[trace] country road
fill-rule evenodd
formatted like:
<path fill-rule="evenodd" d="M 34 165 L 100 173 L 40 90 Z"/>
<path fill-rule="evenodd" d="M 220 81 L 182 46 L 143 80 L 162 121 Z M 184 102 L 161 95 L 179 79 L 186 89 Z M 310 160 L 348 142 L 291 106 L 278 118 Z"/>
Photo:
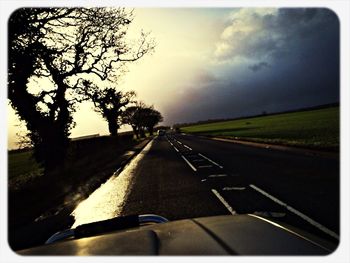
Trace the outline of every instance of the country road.
<path fill-rule="evenodd" d="M 279 222 L 288 224 L 308 231 L 318 236 L 335 241 L 339 239 L 339 158 L 314 156 L 254 147 L 219 141 L 183 134 L 168 134 L 164 136 L 157 136 L 148 146 L 147 151 L 141 152 L 137 163 L 132 169 L 131 185 L 128 189 L 118 213 L 113 212 L 117 215 L 144 214 L 152 213 L 161 215 L 171 220 L 215 215 L 252 213 L 273 218 Z"/>

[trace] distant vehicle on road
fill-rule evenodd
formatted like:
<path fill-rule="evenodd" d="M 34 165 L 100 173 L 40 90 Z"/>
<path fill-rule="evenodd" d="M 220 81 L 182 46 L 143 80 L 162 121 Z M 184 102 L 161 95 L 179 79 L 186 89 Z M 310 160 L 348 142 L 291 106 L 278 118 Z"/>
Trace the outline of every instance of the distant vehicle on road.
<path fill-rule="evenodd" d="M 166 131 L 162 129 L 158 130 L 158 135 L 160 136 L 164 136 L 166 133 Z"/>

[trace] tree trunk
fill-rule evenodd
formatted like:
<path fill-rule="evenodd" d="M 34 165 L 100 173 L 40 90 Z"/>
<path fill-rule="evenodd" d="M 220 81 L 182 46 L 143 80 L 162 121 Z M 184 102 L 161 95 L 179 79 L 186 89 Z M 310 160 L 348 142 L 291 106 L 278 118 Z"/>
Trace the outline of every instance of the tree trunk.
<path fill-rule="evenodd" d="M 119 126 L 117 122 L 114 118 L 112 119 L 107 119 L 108 123 L 108 125 L 109 131 L 111 136 L 117 136 L 118 134 L 118 132 Z"/>
<path fill-rule="evenodd" d="M 31 137 L 35 147 L 34 156 L 42 163 L 44 167 L 46 172 L 55 168 L 63 165 L 65 159 L 69 141 L 67 137 L 63 132 L 58 129 L 56 129 L 56 125 L 52 125 L 52 123 L 48 123 L 44 126 L 43 124 L 39 132 L 31 133 Z"/>
<path fill-rule="evenodd" d="M 60 164 L 64 159 L 68 142 L 68 128 L 72 121 L 68 108 L 68 104 L 64 97 L 65 90 L 56 96 L 56 106 L 59 110 L 55 120 L 55 112 L 49 115 L 43 114 L 37 110 L 37 101 L 35 97 L 27 91 L 27 83 L 29 78 L 33 72 L 36 59 L 36 54 L 42 49 L 33 43 L 25 52 L 16 54 L 16 52 L 11 54 L 11 59 L 15 66 L 13 70 L 13 76 L 17 77 L 10 80 L 9 87 L 9 98 L 12 105 L 22 120 L 24 120 L 29 131 L 29 136 L 34 146 L 34 155 L 37 161 L 43 165 L 45 170 L 52 169 L 56 164 Z M 20 65 L 16 64 L 20 61 Z"/>
<path fill-rule="evenodd" d="M 140 133 L 140 137 L 143 138 L 147 137 L 145 136 L 145 132 L 143 128 L 141 128 L 139 129 Z"/>
<path fill-rule="evenodd" d="M 133 131 L 136 136 L 137 139 L 139 139 L 139 134 L 137 128 L 138 127 L 132 126 Z"/>

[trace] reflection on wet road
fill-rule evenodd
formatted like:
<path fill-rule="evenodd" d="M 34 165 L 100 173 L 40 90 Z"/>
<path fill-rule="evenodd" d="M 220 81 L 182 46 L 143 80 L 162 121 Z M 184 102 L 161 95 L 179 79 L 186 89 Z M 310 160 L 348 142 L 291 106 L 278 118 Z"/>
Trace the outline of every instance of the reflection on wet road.
<path fill-rule="evenodd" d="M 152 146 L 153 140 L 124 168 L 124 170 L 118 175 L 113 175 L 107 182 L 103 184 L 96 190 L 85 200 L 80 203 L 72 213 L 75 219 L 72 229 L 82 224 L 108 219 L 119 216 L 125 203 L 127 197 L 132 187 L 132 180 L 135 170 L 139 163 Z"/>

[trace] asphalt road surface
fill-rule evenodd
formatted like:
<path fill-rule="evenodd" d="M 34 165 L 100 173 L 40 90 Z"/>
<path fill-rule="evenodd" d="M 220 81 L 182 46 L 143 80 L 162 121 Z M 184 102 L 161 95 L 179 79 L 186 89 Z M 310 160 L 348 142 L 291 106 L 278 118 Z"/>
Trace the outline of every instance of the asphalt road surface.
<path fill-rule="evenodd" d="M 321 237 L 334 241 L 339 240 L 339 158 L 311 155 L 260 148 L 219 141 L 184 134 L 168 135 L 155 137 L 151 148 L 140 162 L 135 170 L 135 174 L 131 191 L 123 208 L 122 215 L 152 213 L 161 215 L 171 220 L 215 215 L 252 213 L 266 217 L 270 217 L 279 222 L 294 226 Z"/>

